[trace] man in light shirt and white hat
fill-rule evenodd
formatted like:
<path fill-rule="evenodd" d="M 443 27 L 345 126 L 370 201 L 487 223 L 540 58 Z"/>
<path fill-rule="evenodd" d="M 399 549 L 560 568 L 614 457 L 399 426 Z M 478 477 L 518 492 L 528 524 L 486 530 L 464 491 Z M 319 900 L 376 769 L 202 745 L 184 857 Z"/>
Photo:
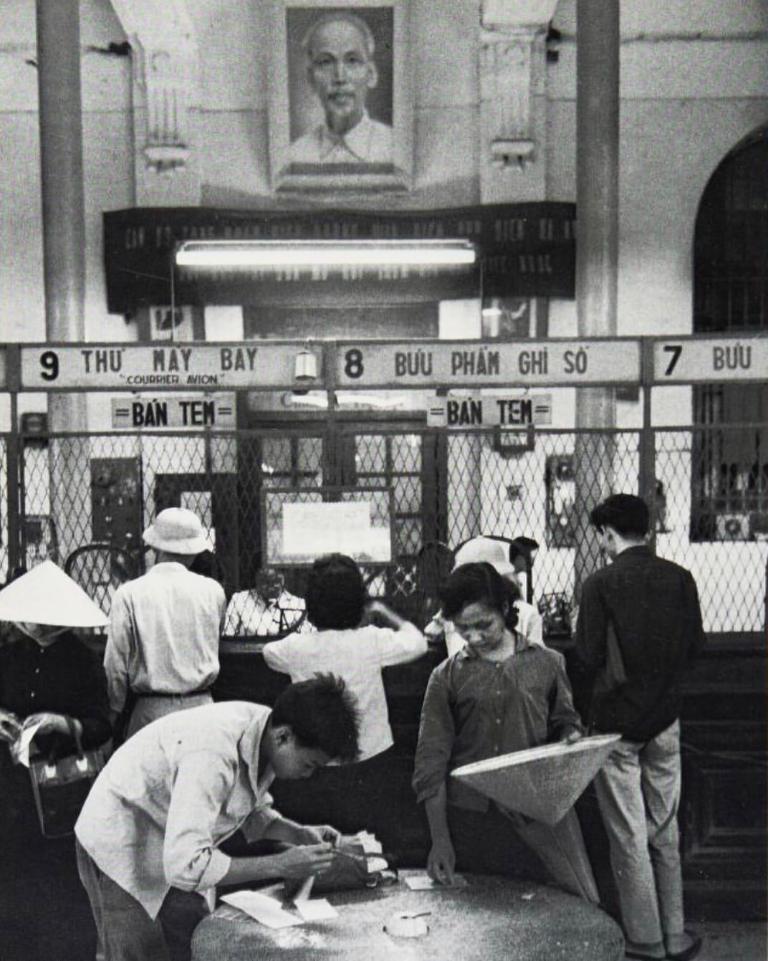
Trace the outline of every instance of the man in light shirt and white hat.
<path fill-rule="evenodd" d="M 484 536 L 477 536 L 468 540 L 457 549 L 454 559 L 454 570 L 462 564 L 485 562 L 491 564 L 502 577 L 514 584 L 520 592 L 516 566 L 509 559 L 509 550 L 507 542 Z M 544 646 L 542 618 L 535 606 L 518 597 L 514 605 L 518 615 L 516 630 L 530 645 Z M 425 634 L 429 637 L 438 637 L 443 633 L 449 657 L 461 650 L 465 642 L 449 620 L 444 619 L 439 611 L 425 629 Z"/>
<path fill-rule="evenodd" d="M 225 591 L 217 581 L 191 572 L 189 568 L 195 556 L 212 547 L 200 520 L 191 510 L 173 507 L 161 511 L 143 534 L 143 541 L 156 551 L 156 563 L 146 574 L 121 586 L 113 597 L 109 631 L 104 660 L 111 708 L 114 716 L 122 714 L 129 698 L 135 700 L 127 730 L 129 736 L 151 721 L 176 711 L 208 704 L 212 700 L 210 689 L 219 672 L 219 643 L 226 607 Z"/>

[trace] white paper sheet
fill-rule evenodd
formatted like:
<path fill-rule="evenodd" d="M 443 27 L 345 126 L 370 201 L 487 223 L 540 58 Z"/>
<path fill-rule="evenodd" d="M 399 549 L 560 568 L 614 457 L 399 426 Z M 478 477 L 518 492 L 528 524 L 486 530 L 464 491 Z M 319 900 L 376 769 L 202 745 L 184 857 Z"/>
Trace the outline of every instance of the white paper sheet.
<path fill-rule="evenodd" d="M 293 899 L 293 903 L 298 906 L 300 902 L 308 901 L 314 882 L 314 875 L 309 875 L 305 880 L 296 894 Z"/>
<path fill-rule="evenodd" d="M 296 902 L 296 909 L 305 921 L 316 921 L 329 919 L 338 917 L 338 913 L 330 903 L 325 899 L 313 899 Z"/>
<path fill-rule="evenodd" d="M 258 892 L 248 891 L 239 891 L 222 896 L 223 901 L 241 910 L 266 926 L 276 929 L 303 924 L 302 918 L 293 915 L 283 909 L 279 902 Z"/>
<path fill-rule="evenodd" d="M 27 718 L 11 749 L 13 757 L 22 765 L 29 768 L 30 764 L 30 753 L 32 741 L 43 722 L 44 718 L 43 714 L 36 714 Z"/>
<path fill-rule="evenodd" d="M 417 891 L 426 890 L 464 887 L 468 885 L 465 877 L 461 875 L 455 875 L 453 885 L 445 885 L 435 881 L 425 873 L 406 876 L 404 880 L 409 889 Z"/>
<path fill-rule="evenodd" d="M 382 844 L 376 839 L 375 835 L 363 830 L 345 840 L 349 840 L 350 842 L 360 844 L 365 854 L 382 854 Z"/>

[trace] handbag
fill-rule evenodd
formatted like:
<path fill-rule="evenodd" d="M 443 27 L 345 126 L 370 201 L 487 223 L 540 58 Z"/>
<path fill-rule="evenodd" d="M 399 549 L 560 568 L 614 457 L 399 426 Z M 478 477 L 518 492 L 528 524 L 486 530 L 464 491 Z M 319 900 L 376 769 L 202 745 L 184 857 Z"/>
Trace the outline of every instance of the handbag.
<path fill-rule="evenodd" d="M 314 879 L 314 890 L 319 893 L 379 887 L 397 880 L 397 870 L 393 867 L 391 859 L 387 855 L 366 853 L 360 844 L 342 842 L 334 851 L 334 857 L 329 868 Z"/>
<path fill-rule="evenodd" d="M 385 855 L 366 853 L 362 845 L 357 843 L 342 841 L 334 850 L 332 863 L 323 873 L 315 877 L 312 889 L 314 893 L 327 893 L 377 887 L 393 883 L 397 880 L 397 870 L 393 867 L 391 858 Z M 289 900 L 295 895 L 303 881 L 285 883 L 285 893 Z M 376 864 L 372 870 L 371 864 Z"/>
<path fill-rule="evenodd" d="M 67 718 L 68 727 L 77 749 L 76 753 L 51 762 L 46 759 L 32 760 L 29 767 L 32 789 L 41 831 L 44 837 L 53 839 L 71 835 L 83 804 L 95 779 L 106 763 L 107 755 L 106 745 L 84 752 L 79 734 L 71 719 Z"/>

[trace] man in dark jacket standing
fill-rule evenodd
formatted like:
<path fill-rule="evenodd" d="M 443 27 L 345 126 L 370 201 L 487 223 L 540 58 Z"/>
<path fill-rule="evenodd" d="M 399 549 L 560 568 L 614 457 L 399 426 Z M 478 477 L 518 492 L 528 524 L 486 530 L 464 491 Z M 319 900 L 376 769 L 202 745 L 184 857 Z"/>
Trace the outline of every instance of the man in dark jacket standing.
<path fill-rule="evenodd" d="M 689 658 L 703 647 L 704 635 L 696 585 L 690 571 L 654 555 L 648 547 L 649 512 L 644 500 L 633 495 L 615 494 L 600 504 L 589 514 L 602 550 L 614 562 L 591 575 L 583 585 L 573 661 L 577 684 L 590 692 L 587 712 L 593 732 L 620 732 L 623 738 L 596 779 L 597 796 L 610 844 L 611 862 L 618 890 L 628 958 L 686 960 L 697 955 L 702 940 L 684 929 L 682 885 L 677 818 L 681 784 L 680 737 L 681 681 Z"/>

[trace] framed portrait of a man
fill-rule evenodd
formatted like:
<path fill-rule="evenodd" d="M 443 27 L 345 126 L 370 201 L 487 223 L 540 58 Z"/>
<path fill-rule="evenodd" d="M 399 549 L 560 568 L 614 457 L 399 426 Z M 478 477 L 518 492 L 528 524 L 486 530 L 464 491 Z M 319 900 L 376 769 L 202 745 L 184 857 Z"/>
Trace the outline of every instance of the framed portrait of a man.
<path fill-rule="evenodd" d="M 270 74 L 269 119 L 270 162 L 273 188 L 278 191 L 361 192 L 409 188 L 412 169 L 412 107 L 407 39 L 408 0 L 390 0 L 385 4 L 362 0 L 349 0 L 343 5 L 322 0 L 272 0 L 273 59 Z"/>

